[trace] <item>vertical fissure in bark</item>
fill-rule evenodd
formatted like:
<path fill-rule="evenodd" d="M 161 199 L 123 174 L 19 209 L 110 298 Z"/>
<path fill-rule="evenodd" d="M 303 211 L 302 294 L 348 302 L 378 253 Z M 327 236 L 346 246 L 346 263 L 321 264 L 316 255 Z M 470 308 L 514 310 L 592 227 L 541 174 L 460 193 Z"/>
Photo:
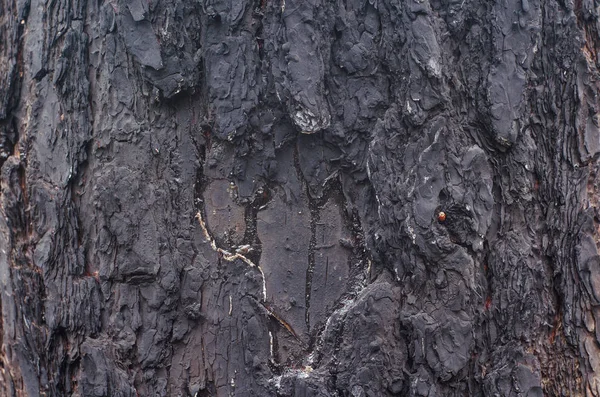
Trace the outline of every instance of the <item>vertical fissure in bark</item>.
<path fill-rule="evenodd" d="M 316 236 L 316 230 L 319 219 L 319 212 L 316 204 L 313 199 L 309 197 L 310 225 L 310 238 L 308 250 L 308 256 L 307 258 L 308 264 L 306 272 L 305 298 L 305 310 L 306 312 L 305 317 L 306 325 L 309 335 L 311 330 L 310 321 L 310 309 L 312 284 L 315 266 L 315 249 L 317 245 Z M 308 191 L 307 193 L 310 197 L 310 193 Z"/>

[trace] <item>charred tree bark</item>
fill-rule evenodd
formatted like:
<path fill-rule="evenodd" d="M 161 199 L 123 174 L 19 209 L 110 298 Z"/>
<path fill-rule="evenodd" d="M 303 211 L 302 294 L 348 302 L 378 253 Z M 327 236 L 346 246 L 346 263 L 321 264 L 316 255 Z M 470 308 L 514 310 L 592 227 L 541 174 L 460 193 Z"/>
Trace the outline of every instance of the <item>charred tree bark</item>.
<path fill-rule="evenodd" d="M 600 396 L 600 214 L 599 3 L 591 0 L 506 0 L 494 2 L 470 0 L 354 0 L 55 1 L 0 0 L 0 396 Z"/>

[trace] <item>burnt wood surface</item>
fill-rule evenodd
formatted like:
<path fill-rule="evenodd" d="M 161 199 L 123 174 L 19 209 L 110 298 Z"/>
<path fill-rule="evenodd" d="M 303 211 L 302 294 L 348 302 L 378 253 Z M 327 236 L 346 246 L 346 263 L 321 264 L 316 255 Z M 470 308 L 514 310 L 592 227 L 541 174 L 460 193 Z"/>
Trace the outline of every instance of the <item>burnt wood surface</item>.
<path fill-rule="evenodd" d="M 599 122 L 599 2 L 590 0 L 257 0 L 49 0 L 0 0 L 0 396 L 321 396 L 600 396 Z"/>

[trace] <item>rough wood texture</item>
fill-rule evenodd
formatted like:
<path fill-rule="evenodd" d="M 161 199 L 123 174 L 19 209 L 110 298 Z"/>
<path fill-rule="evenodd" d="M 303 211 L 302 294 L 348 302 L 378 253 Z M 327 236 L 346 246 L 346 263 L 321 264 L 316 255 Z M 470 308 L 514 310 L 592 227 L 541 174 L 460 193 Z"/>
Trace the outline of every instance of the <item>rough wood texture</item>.
<path fill-rule="evenodd" d="M 329 396 L 600 396 L 600 225 L 599 1 L 367 0 L 174 0 L 54 1 L 0 0 L 0 396 Z"/>

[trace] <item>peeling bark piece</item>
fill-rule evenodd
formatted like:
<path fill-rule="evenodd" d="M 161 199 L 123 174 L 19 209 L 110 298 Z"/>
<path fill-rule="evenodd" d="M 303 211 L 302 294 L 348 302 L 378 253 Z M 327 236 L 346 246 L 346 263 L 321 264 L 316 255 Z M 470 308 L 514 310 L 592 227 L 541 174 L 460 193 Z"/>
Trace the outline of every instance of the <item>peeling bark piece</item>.
<path fill-rule="evenodd" d="M 214 30 L 216 35 L 208 42 L 204 58 L 206 67 L 206 79 L 211 100 L 211 106 L 215 115 L 215 127 L 212 132 L 219 138 L 225 140 L 232 140 L 246 131 L 249 113 L 258 104 L 259 83 L 257 73 L 258 55 L 255 43 L 247 31 L 242 31 L 239 35 L 217 38 L 223 28 L 222 24 L 208 26 L 210 31 Z"/>
<path fill-rule="evenodd" d="M 491 124 L 494 140 L 500 147 L 505 149 L 509 148 L 516 142 L 519 130 L 518 115 L 524 92 L 525 84 L 525 77 L 521 68 L 516 65 L 516 60 L 514 54 L 505 52 L 502 56 L 502 63 L 497 67 L 493 68 L 488 78 L 489 89 L 488 90 L 488 99 L 491 104 L 490 110 L 491 118 Z"/>
<path fill-rule="evenodd" d="M 77 380 L 81 387 L 80 396 L 88 396 L 101 397 L 109 395 L 109 391 L 113 388 L 111 385 L 120 385 L 120 389 L 116 395 L 123 397 L 136 396 L 136 391 L 127 381 L 128 376 L 125 368 L 114 367 L 113 363 L 115 358 L 110 352 L 106 350 L 106 345 L 100 340 L 96 341 L 88 341 L 81 346 L 83 372 L 81 377 Z"/>
<path fill-rule="evenodd" d="M 279 94 L 287 103 L 290 116 L 302 133 L 314 133 L 330 126 L 331 119 L 328 102 L 325 97 L 324 76 L 325 70 L 323 50 L 319 44 L 321 32 L 317 29 L 321 23 L 325 23 L 320 15 L 315 15 L 321 2 L 317 1 L 304 1 L 288 0 L 282 10 L 286 41 L 282 46 L 285 52 L 277 67 L 281 68 L 281 77 Z"/>
<path fill-rule="evenodd" d="M 128 1 L 124 1 L 132 16 L 134 21 L 138 22 L 144 19 L 148 16 L 148 3 L 142 0 L 130 0 Z"/>
<path fill-rule="evenodd" d="M 163 61 L 162 59 L 160 45 L 153 29 L 152 25 L 149 21 L 145 20 L 136 21 L 130 12 L 124 11 L 118 14 L 119 33 L 124 40 L 128 50 L 142 65 L 151 67 L 156 70 L 163 69 Z"/>
<path fill-rule="evenodd" d="M 492 34 L 493 48 L 497 61 L 491 65 L 487 79 L 487 87 L 486 96 L 489 104 L 491 133 L 495 146 L 501 150 L 506 150 L 514 145 L 519 134 L 519 129 L 523 127 L 519 121 L 523 106 L 527 76 L 526 74 L 538 49 L 540 39 L 540 30 L 541 12 L 540 5 L 537 1 L 527 2 L 524 7 L 526 15 L 522 15 L 508 11 L 520 8 L 522 4 L 520 0 L 508 0 L 496 3 L 491 13 L 496 17 Z"/>
<path fill-rule="evenodd" d="M 585 56 L 583 60 L 577 63 L 577 92 L 580 105 L 579 105 L 575 120 L 579 136 L 579 150 L 581 160 L 585 162 L 589 161 L 597 155 L 600 151 L 600 105 L 597 98 L 597 92 L 599 85 L 599 75 L 597 66 L 592 53 L 584 52 Z"/>
<path fill-rule="evenodd" d="M 412 24 L 412 29 L 415 41 L 413 45 L 411 54 L 416 63 L 430 76 L 436 78 L 440 78 L 442 69 L 441 62 L 441 55 L 435 32 L 431 23 L 427 16 L 418 16 Z"/>

